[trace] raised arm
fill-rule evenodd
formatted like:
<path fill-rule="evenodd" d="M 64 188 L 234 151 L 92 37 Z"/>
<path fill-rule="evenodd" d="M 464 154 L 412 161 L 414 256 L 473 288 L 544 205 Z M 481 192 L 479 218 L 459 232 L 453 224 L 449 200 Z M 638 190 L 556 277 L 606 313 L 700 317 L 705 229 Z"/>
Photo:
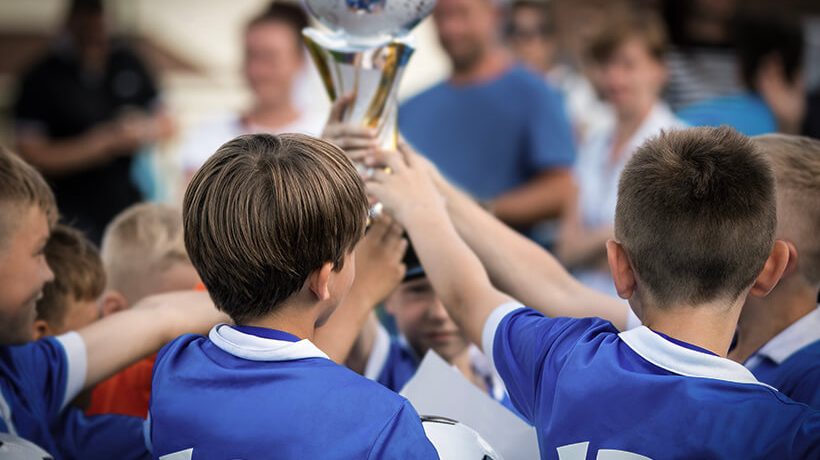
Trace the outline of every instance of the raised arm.
<path fill-rule="evenodd" d="M 325 325 L 317 329 L 314 338 L 315 344 L 337 363 L 343 364 L 349 360 L 356 363 L 366 362 L 371 349 L 375 332 L 369 329 L 375 328 L 376 324 L 368 321 L 374 307 L 390 294 L 402 280 L 405 270 L 402 260 L 408 243 L 402 237 L 402 229 L 385 216 L 374 221 L 363 240 L 358 245 L 355 252 L 356 262 L 356 271 L 354 283 L 346 298 Z"/>
<path fill-rule="evenodd" d="M 405 156 L 422 165 L 444 197 L 451 218 L 458 232 L 482 262 L 495 286 L 530 307 L 538 310 L 548 316 L 568 316 L 572 317 L 595 316 L 609 320 L 620 329 L 626 329 L 629 308 L 625 301 L 598 292 L 584 286 L 569 274 L 550 253 L 510 228 L 488 213 L 471 198 L 446 181 L 429 162 L 406 146 L 402 146 Z"/>
<path fill-rule="evenodd" d="M 187 333 L 205 333 L 215 324 L 229 321 L 227 316 L 217 311 L 207 293 L 199 292 L 176 292 L 148 297 L 129 310 L 109 316 L 78 331 L 85 345 L 87 357 L 87 370 L 84 388 L 90 387 L 140 359 L 157 351 L 164 345 L 180 335 Z"/>
<path fill-rule="evenodd" d="M 368 185 L 368 189 L 404 227 L 410 236 L 417 254 L 433 287 L 452 317 L 471 342 L 481 345 L 483 328 L 491 312 L 498 306 L 512 300 L 493 286 L 480 261 L 458 234 L 449 217 L 443 200 L 424 165 L 416 155 L 408 155 L 403 159 L 400 154 L 391 153 L 384 156 L 385 163 L 393 172 L 377 171 Z"/>

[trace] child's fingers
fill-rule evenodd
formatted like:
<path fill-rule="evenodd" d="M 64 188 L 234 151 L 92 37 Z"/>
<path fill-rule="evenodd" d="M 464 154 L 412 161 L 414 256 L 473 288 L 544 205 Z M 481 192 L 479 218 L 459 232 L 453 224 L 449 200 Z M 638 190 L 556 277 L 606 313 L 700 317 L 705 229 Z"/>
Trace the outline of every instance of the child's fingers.
<path fill-rule="evenodd" d="M 336 122 L 341 122 L 345 112 L 352 102 L 353 102 L 354 98 L 352 93 L 348 93 L 340 97 L 332 104 L 330 114 L 328 120 L 328 124 Z"/>
<path fill-rule="evenodd" d="M 384 241 L 388 243 L 395 243 L 402 239 L 403 232 L 403 228 L 397 223 L 391 222 L 384 236 Z"/>
<path fill-rule="evenodd" d="M 391 224 L 385 222 L 382 217 L 377 217 L 372 223 L 368 232 L 369 236 L 375 241 L 383 241 L 387 233 L 389 232 Z"/>
<path fill-rule="evenodd" d="M 394 151 L 383 151 L 381 155 L 383 155 L 384 165 L 389 168 L 395 173 L 400 173 L 406 170 L 407 166 L 402 156 Z"/>
<path fill-rule="evenodd" d="M 408 247 L 408 241 L 402 237 L 398 242 L 397 246 L 393 252 L 396 262 L 400 262 L 404 257 Z"/>
<path fill-rule="evenodd" d="M 417 153 L 406 142 L 402 137 L 398 144 L 398 150 L 407 166 L 411 168 L 415 168 L 418 164 Z"/>

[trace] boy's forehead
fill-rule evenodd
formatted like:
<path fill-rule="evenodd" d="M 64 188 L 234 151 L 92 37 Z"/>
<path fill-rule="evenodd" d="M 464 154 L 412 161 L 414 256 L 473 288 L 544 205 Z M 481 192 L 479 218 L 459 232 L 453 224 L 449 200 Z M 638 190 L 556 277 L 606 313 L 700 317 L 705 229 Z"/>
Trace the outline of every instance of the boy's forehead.
<path fill-rule="evenodd" d="M 0 248 L 1 254 L 10 246 L 32 242 L 38 244 L 44 244 L 48 239 L 51 231 L 51 227 L 47 214 L 37 205 L 23 206 L 7 203 L 0 203 Z"/>

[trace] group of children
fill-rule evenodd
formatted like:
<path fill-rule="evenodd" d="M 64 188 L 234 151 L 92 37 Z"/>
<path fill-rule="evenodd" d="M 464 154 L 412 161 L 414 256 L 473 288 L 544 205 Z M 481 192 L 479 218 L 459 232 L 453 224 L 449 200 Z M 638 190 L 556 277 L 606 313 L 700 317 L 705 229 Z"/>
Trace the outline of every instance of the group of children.
<path fill-rule="evenodd" d="M 192 178 L 180 210 L 151 203 L 124 210 L 106 229 L 100 252 L 78 232 L 60 224 L 53 195 L 40 175 L 10 151 L 0 152 L 0 430 L 36 443 L 58 459 L 439 458 L 412 404 L 397 394 L 415 372 L 423 355 L 433 349 L 479 388 L 535 427 L 542 458 L 817 458 L 820 454 L 820 240 L 820 142 L 793 136 L 745 137 L 727 128 L 697 128 L 668 132 L 646 142 L 628 163 L 620 180 L 614 239 L 607 243 L 608 260 L 618 294 L 632 306 L 582 286 L 547 252 L 501 223 L 448 181 L 425 159 L 403 143 L 397 152 L 379 152 L 367 130 L 336 126 L 326 140 L 296 134 L 239 136 L 220 147 Z M 383 302 L 399 332 L 391 337 L 373 311 Z M 348 157 L 380 166 L 362 180 Z M 368 195 L 382 203 L 386 213 L 370 222 Z"/>

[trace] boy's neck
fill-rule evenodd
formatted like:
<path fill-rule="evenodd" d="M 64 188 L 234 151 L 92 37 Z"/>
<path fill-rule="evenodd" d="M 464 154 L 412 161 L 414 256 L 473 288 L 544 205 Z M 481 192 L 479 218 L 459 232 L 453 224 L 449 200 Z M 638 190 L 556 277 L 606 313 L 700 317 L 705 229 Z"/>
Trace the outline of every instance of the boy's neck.
<path fill-rule="evenodd" d="M 642 313 L 642 320 L 643 324 L 654 331 L 661 333 L 673 338 L 707 350 L 726 358 L 736 330 L 741 304 L 737 300 L 731 307 L 727 307 L 725 303 L 719 302 L 712 304 L 702 304 L 695 306 L 678 306 L 665 309 L 653 308 L 643 308 Z M 741 302 L 745 296 L 741 296 Z"/>
<path fill-rule="evenodd" d="M 317 318 L 310 306 L 304 305 L 298 305 L 294 303 L 287 303 L 289 304 L 279 306 L 275 312 L 263 317 L 257 318 L 246 322 L 242 325 L 278 330 L 292 334 L 302 339 L 313 340 L 316 328 L 316 324 Z"/>
<path fill-rule="evenodd" d="M 782 280 L 770 294 L 763 298 L 749 298 L 739 321 L 737 342 L 729 357 L 734 360 L 740 362 L 745 361 L 773 338 L 817 307 L 817 301 L 814 291 L 811 287 L 792 278 Z"/>

